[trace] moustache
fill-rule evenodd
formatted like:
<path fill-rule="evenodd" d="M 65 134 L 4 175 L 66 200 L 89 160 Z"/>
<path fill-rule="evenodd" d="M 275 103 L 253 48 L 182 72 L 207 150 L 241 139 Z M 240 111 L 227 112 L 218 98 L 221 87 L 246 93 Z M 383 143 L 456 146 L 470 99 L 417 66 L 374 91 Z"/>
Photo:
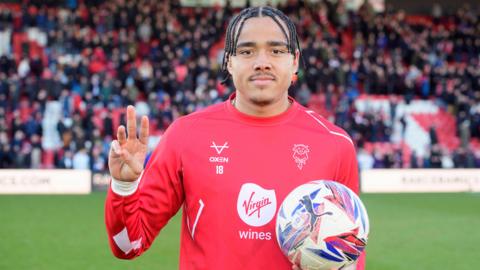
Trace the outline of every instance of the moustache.
<path fill-rule="evenodd" d="M 252 81 L 258 79 L 265 79 L 276 80 L 276 76 L 274 74 L 267 72 L 263 72 L 261 73 L 257 73 L 249 77 L 249 80 Z"/>

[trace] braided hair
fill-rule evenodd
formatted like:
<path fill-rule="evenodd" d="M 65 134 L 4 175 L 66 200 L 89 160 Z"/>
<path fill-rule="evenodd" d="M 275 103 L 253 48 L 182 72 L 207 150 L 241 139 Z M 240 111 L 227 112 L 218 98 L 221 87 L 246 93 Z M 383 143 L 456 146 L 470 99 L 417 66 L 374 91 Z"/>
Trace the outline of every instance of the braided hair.
<path fill-rule="evenodd" d="M 222 63 L 222 72 L 226 75 L 222 81 L 222 85 L 226 83 L 230 77 L 227 67 L 230 56 L 235 56 L 236 54 L 237 42 L 245 22 L 246 21 L 251 18 L 268 16 L 280 27 L 287 41 L 288 51 L 295 56 L 296 50 L 300 51 L 300 45 L 295 26 L 292 20 L 279 10 L 268 6 L 261 7 L 251 7 L 243 10 L 231 20 L 227 28 L 225 43 L 225 52 Z M 279 22 L 283 21 L 287 28 L 287 29 Z"/>

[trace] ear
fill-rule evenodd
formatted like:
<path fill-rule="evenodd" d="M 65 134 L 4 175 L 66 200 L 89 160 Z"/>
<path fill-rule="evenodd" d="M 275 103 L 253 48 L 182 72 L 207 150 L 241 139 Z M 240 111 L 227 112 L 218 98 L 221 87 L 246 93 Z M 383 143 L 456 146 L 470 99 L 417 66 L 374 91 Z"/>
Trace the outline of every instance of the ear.
<path fill-rule="evenodd" d="M 293 85 L 297 82 L 298 78 L 298 76 L 296 72 L 295 74 L 293 74 L 291 81 L 291 85 Z"/>
<path fill-rule="evenodd" d="M 227 55 L 227 69 L 229 74 L 232 75 L 232 70 L 233 69 L 232 62 L 232 57 L 229 55 Z"/>
<path fill-rule="evenodd" d="M 300 54 L 298 49 L 295 53 L 294 58 L 292 70 L 293 75 L 292 73 L 291 85 L 293 85 L 297 82 L 298 78 L 298 74 Z"/>
<path fill-rule="evenodd" d="M 297 49 L 294 56 L 293 67 L 293 72 L 294 74 L 298 74 L 299 65 L 300 59 L 300 51 L 298 50 Z"/>

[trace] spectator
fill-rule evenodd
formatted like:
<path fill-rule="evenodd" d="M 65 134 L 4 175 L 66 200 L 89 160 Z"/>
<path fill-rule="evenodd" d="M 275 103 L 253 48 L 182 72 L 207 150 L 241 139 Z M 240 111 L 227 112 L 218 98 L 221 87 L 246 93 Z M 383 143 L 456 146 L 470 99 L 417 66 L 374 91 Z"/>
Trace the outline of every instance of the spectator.
<path fill-rule="evenodd" d="M 360 148 L 357 154 L 358 162 L 360 170 L 363 170 L 372 169 L 374 165 L 375 161 L 373 157 L 363 148 Z"/>
<path fill-rule="evenodd" d="M 9 144 L 1 144 L 0 147 L 0 168 L 10 168 L 14 167 L 14 161 L 15 155 L 11 148 L 11 145 Z"/>
<path fill-rule="evenodd" d="M 39 134 L 34 134 L 31 138 L 31 144 L 30 163 L 30 167 L 33 168 L 37 169 L 41 168 L 42 162 L 42 150 L 40 138 Z"/>
<path fill-rule="evenodd" d="M 65 150 L 64 154 L 60 159 L 57 165 L 58 168 L 68 169 L 72 169 L 74 168 L 73 159 L 73 152 L 69 150 Z"/>
<path fill-rule="evenodd" d="M 43 130 L 42 123 L 49 101 L 60 100 L 63 119 L 57 124 L 62 144 L 53 150 L 60 160 L 66 148 L 76 152 L 79 145 L 86 143 L 94 146 L 92 135 L 99 112 L 141 102 L 147 102 L 150 116 L 157 120 L 157 127 L 163 130 L 176 118 L 219 101 L 232 91 L 230 84 L 220 88 L 216 82 L 221 80 L 218 58 L 223 53 L 215 50 L 215 45 L 220 39 L 227 20 L 234 12 L 230 6 L 220 10 L 206 8 L 189 11 L 174 0 L 163 2 L 142 2 L 143 9 L 133 8 L 141 2 L 134 0 L 88 4 L 69 0 L 68 8 L 49 2 L 37 9 L 36 13 L 29 12 L 35 3 L 26 2 L 17 21 L 8 8 L 0 13 L 0 41 L 0 103 L 1 117 L 11 119 L 12 125 L 0 121 L 0 132 L 6 129 L 9 147 L 3 143 L 1 148 L 8 161 L 9 152 L 25 151 L 34 146 L 33 136 L 38 135 L 42 141 L 47 130 Z M 301 104 L 310 105 L 316 95 L 320 96 L 320 111 L 350 132 L 356 143 L 360 141 L 394 143 L 392 137 L 395 125 L 400 121 L 402 140 L 408 123 L 404 116 L 395 115 L 395 105 L 389 115 L 382 115 L 376 112 L 357 112 L 354 103 L 361 94 L 395 95 L 407 103 L 418 98 L 433 100 L 454 117 L 461 144 L 467 150 L 472 141 L 480 139 L 480 39 L 478 11 L 460 6 L 455 14 L 447 14 L 438 4 L 432 9 L 432 21 L 412 23 L 404 12 L 391 10 L 384 13 L 375 14 L 370 4 L 366 3 L 356 12 L 347 12 L 343 2 L 305 5 L 292 1 L 279 7 L 300 26 L 299 33 L 304 51 L 305 68 L 299 74 L 297 83 L 290 90 Z M 18 51 L 13 50 L 13 34 L 29 32 L 32 26 L 37 27 L 36 42 L 44 46 L 38 50 L 29 47 L 28 43 Z M 378 166 L 401 166 L 402 154 L 399 150 L 389 155 L 372 156 Z M 112 118 L 100 116 L 101 132 L 113 136 L 114 122 Z M 455 151 L 450 155 L 456 166 L 465 166 L 463 151 Z M 22 167 L 33 160 L 23 160 L 27 152 L 14 157 L 15 163 Z M 430 133 L 432 145 L 443 143 L 433 129 Z M 427 165 L 438 166 L 438 157 L 427 156 Z M 15 137 L 20 129 L 24 137 L 20 144 Z M 412 162 L 404 167 L 423 166 Z M 440 161 L 448 153 L 440 151 Z"/>
<path fill-rule="evenodd" d="M 80 169 L 87 170 L 91 168 L 90 165 L 90 158 L 88 154 L 87 155 L 87 150 L 83 147 L 82 147 L 73 155 L 73 159 L 72 161 L 73 165 L 73 169 Z"/>
<path fill-rule="evenodd" d="M 438 144 L 434 144 L 433 146 L 432 144 L 431 151 L 429 157 L 429 163 L 431 168 L 442 168 L 442 155 L 440 147 Z"/>

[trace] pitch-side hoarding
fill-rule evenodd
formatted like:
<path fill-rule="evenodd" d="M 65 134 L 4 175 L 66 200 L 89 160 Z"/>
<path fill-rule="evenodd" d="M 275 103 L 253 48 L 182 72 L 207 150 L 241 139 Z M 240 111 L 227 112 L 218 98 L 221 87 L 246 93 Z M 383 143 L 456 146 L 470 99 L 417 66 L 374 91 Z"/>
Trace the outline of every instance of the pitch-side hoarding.
<path fill-rule="evenodd" d="M 386 193 L 409 192 L 480 192 L 480 169 L 373 169 L 371 170 L 365 170 L 361 172 L 361 191 L 365 193 Z"/>
<path fill-rule="evenodd" d="M 87 194 L 91 192 L 91 174 L 90 170 L 59 170 L 9 169 L 2 169 L 0 172 L 0 194 Z"/>

